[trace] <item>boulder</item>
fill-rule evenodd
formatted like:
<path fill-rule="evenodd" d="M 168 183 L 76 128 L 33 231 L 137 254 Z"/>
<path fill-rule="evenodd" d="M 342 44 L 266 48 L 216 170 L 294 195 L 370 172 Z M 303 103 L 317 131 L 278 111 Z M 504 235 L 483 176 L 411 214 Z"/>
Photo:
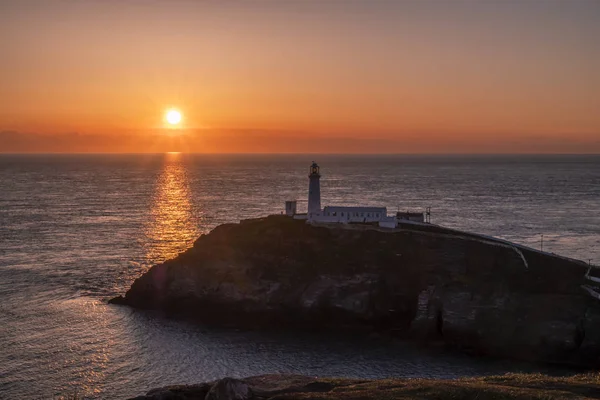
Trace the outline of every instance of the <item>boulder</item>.
<path fill-rule="evenodd" d="M 131 400 L 204 400 L 212 386 L 214 385 L 214 382 L 191 385 L 177 385 L 164 387 L 150 390 L 146 395 L 140 396 L 130 399 Z"/>
<path fill-rule="evenodd" d="M 225 378 L 220 380 L 211 387 L 204 400 L 248 400 L 253 397 L 249 387 L 247 384 L 240 380 L 229 378 Z"/>

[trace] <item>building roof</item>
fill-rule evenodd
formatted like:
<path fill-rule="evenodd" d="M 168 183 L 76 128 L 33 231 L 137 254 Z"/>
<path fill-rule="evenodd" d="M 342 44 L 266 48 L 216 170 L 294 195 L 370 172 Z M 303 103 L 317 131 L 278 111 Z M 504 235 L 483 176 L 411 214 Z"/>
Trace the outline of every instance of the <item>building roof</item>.
<path fill-rule="evenodd" d="M 348 212 L 377 212 L 386 213 L 386 207 L 359 207 L 361 206 L 355 207 L 333 206 L 326 206 L 323 211 L 326 212 L 343 212 L 341 211 Z"/>

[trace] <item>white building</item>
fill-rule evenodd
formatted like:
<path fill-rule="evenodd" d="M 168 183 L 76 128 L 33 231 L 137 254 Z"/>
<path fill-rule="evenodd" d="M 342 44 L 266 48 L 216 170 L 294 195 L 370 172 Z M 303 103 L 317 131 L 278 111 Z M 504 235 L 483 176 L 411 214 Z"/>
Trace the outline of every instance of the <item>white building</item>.
<path fill-rule="evenodd" d="M 341 222 L 345 223 L 352 222 L 377 222 L 383 217 L 387 216 L 387 209 L 384 207 L 350 207 L 328 206 L 323 209 L 322 214 L 323 217 L 329 217 L 336 222 Z"/>
<path fill-rule="evenodd" d="M 285 209 L 286 215 L 291 216 L 297 219 L 305 219 L 310 223 L 376 223 L 381 227 L 392 228 L 396 228 L 399 219 L 404 219 L 422 223 L 424 219 L 422 213 L 410 213 L 410 219 L 409 214 L 399 213 L 394 216 L 388 216 L 386 207 L 351 207 L 327 206 L 321 210 L 320 191 L 320 167 L 313 161 L 309 171 L 309 188 L 307 214 L 297 214 L 297 201 L 286 201 Z"/>

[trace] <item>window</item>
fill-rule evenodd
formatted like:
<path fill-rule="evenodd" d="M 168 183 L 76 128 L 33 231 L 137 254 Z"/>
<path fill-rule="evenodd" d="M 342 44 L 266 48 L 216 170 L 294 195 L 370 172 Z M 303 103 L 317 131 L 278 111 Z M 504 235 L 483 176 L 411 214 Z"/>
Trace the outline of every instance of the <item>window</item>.
<path fill-rule="evenodd" d="M 337 212 L 333 212 L 332 215 L 335 216 L 336 216 Z"/>
<path fill-rule="evenodd" d="M 341 214 L 342 218 L 344 215 L 343 211 Z"/>
<path fill-rule="evenodd" d="M 364 217 L 364 213 L 361 213 L 361 217 Z"/>

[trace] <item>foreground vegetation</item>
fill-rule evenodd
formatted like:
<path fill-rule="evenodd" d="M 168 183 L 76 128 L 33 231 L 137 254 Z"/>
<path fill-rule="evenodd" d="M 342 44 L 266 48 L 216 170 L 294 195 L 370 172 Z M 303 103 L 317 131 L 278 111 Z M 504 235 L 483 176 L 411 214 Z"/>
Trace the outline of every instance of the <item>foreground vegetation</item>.
<path fill-rule="evenodd" d="M 293 396 L 281 396 L 280 399 L 378 399 L 475 399 L 479 400 L 494 399 L 538 399 L 542 400 L 559 399 L 600 399 L 600 376 L 596 374 L 579 375 L 571 377 L 553 377 L 537 374 L 507 374 L 509 375 L 474 378 L 466 378 L 454 380 L 412 379 L 403 380 L 393 379 L 365 382 L 337 388 L 330 392 L 320 394 L 310 393 Z"/>
<path fill-rule="evenodd" d="M 565 377 L 554 377 L 538 374 L 517 374 L 448 380 L 424 379 L 400 379 L 366 380 L 326 378 L 321 379 L 292 375 L 268 375 L 237 380 L 228 378 L 215 382 L 197 385 L 167 387 L 150 391 L 147 395 L 137 397 L 136 400 L 165 399 L 186 399 L 225 400 L 229 399 L 282 400 L 300 399 L 345 400 L 427 399 L 436 400 L 467 399 L 480 400 L 533 399 L 547 400 L 556 399 L 600 399 L 600 374 L 592 373 Z"/>

